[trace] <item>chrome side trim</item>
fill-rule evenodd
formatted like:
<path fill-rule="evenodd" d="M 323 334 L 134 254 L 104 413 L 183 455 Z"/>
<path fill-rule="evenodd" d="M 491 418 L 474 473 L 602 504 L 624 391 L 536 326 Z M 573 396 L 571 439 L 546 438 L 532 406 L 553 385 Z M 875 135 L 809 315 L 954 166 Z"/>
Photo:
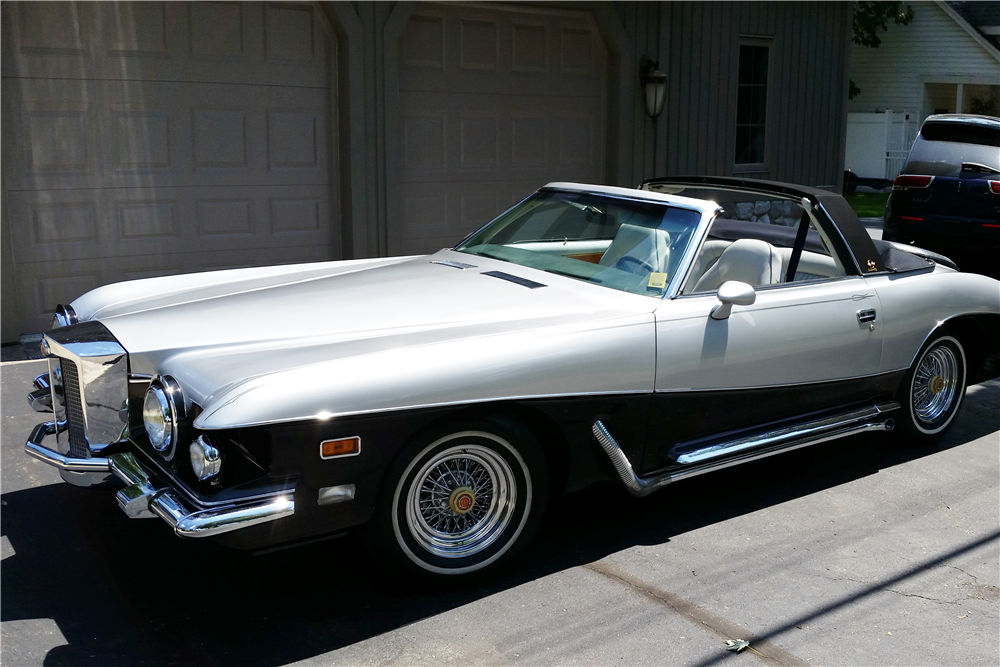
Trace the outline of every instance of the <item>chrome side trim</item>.
<path fill-rule="evenodd" d="M 760 389 L 768 389 L 784 387 L 804 387 L 843 381 L 872 378 L 890 375 L 908 370 L 905 368 L 857 376 L 817 380 L 805 382 L 800 382 L 765 385 L 737 386 L 702 388 L 679 388 L 657 389 L 655 393 L 660 394 L 694 392 L 711 392 L 738 391 Z"/>
<path fill-rule="evenodd" d="M 773 445 L 794 441 L 830 431 L 836 431 L 861 421 L 875 418 L 886 412 L 901 407 L 897 402 L 871 406 L 826 418 L 780 428 L 760 434 L 739 438 L 716 444 L 681 455 L 677 459 L 678 464 L 687 465 L 739 452 L 748 449 Z"/>
<path fill-rule="evenodd" d="M 600 419 L 592 427 L 592 434 L 609 458 L 626 490 L 633 496 L 645 496 L 676 481 L 788 451 L 868 431 L 891 431 L 894 427 L 893 419 L 871 419 L 901 406 L 895 402 L 889 402 L 825 419 L 775 430 L 762 434 L 733 440 L 690 453 L 677 459 L 685 466 L 644 477 L 638 476 L 618 444 Z M 857 418 L 862 413 L 869 416 Z M 731 457 L 719 460 L 722 456 Z"/>
<path fill-rule="evenodd" d="M 622 390 L 566 393 L 557 393 L 530 395 L 513 395 L 464 400 L 445 401 L 395 407 L 383 407 L 374 409 L 334 412 L 322 416 L 323 420 L 364 415 L 373 415 L 421 409 L 429 409 L 453 406 L 471 406 L 494 402 L 498 403 L 506 401 L 523 401 L 539 399 L 566 398 L 571 398 L 595 396 L 614 396 L 652 394 L 650 389 L 628 389 Z M 268 424 L 275 424 L 301 422 L 319 419 L 316 415 L 309 418 L 295 417 L 265 421 L 248 421 L 240 423 L 238 427 L 250 427 Z M 211 430 L 236 427 L 216 427 L 200 424 L 197 419 L 193 425 L 198 429 Z"/>
<path fill-rule="evenodd" d="M 237 502 L 202 510 L 191 511 L 169 486 L 161 486 L 147 472 L 132 454 L 125 453 L 109 456 L 110 469 L 129 486 L 117 492 L 116 499 L 120 508 L 131 518 L 159 517 L 171 525 L 179 537 L 208 537 L 294 515 L 294 500 L 283 494 L 256 501 Z"/>
<path fill-rule="evenodd" d="M 110 471 L 108 459 L 99 457 L 83 458 L 70 457 L 59 453 L 42 445 L 42 440 L 47 436 L 56 434 L 58 430 L 55 422 L 45 422 L 35 427 L 25 444 L 25 453 L 47 464 L 55 467 L 62 471 L 75 472 L 106 472 Z"/>

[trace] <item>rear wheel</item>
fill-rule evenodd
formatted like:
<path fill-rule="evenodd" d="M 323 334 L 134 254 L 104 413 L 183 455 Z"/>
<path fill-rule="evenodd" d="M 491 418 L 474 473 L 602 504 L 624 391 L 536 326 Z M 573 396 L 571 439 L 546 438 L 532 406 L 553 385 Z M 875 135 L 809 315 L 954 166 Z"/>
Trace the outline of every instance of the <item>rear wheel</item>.
<path fill-rule="evenodd" d="M 374 556 L 392 572 L 422 579 L 462 579 L 499 566 L 513 557 L 534 535 L 545 507 L 548 491 L 547 469 L 537 439 L 521 425 L 498 419 L 480 422 L 456 424 L 413 442 L 400 456 L 387 473 L 376 512 L 366 531 L 366 540 Z"/>
<path fill-rule="evenodd" d="M 929 441 L 940 437 L 951 425 L 959 409 L 965 393 L 967 377 L 966 359 L 963 346 L 957 338 L 945 332 L 935 335 L 927 342 L 904 379 L 897 397 L 903 407 L 904 415 L 899 420 L 895 434 L 910 441 Z"/>

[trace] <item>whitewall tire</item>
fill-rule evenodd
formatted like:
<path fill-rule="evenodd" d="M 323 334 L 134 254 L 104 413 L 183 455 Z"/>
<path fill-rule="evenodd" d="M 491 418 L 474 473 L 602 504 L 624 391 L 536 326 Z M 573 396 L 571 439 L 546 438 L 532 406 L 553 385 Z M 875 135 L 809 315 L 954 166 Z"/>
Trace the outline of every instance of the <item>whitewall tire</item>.
<path fill-rule="evenodd" d="M 375 515 L 366 530 L 366 540 L 374 557 L 394 573 L 424 579 L 461 579 L 495 568 L 511 559 L 534 536 L 545 507 L 548 493 L 547 467 L 537 439 L 521 425 L 501 419 L 457 424 L 417 439 L 403 451 L 386 475 Z"/>

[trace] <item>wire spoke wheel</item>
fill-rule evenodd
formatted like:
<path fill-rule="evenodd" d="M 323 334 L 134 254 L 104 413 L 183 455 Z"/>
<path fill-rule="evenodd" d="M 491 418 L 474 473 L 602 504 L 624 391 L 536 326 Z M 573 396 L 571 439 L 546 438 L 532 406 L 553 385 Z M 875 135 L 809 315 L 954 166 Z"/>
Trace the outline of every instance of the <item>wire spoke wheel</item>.
<path fill-rule="evenodd" d="M 390 573 L 407 575 L 407 581 L 465 581 L 510 562 L 536 534 L 547 504 L 549 476 L 545 453 L 533 431 L 519 421 L 504 415 L 487 415 L 480 419 L 445 422 L 415 437 L 390 466 L 372 520 L 362 533 L 372 554 Z"/>
<path fill-rule="evenodd" d="M 947 331 L 938 334 L 927 342 L 905 376 L 896 398 L 905 408 L 905 413 L 897 421 L 894 438 L 901 442 L 924 442 L 940 437 L 952 424 L 963 400 L 966 387 L 967 362 L 964 349 L 960 339 Z"/>
<path fill-rule="evenodd" d="M 494 451 L 481 445 L 468 444 L 451 447 L 437 453 L 420 468 L 407 492 L 405 503 L 406 522 L 412 536 L 420 547 L 433 555 L 445 558 L 463 558 L 477 553 L 488 547 L 507 529 L 512 517 L 512 510 L 517 502 L 517 488 L 513 472 L 505 460 Z"/>
<path fill-rule="evenodd" d="M 932 424 L 941 418 L 951 405 L 955 397 L 959 373 L 958 362 L 954 353 L 949 347 L 939 346 L 929 351 L 923 358 L 914 375 L 912 398 L 914 411 L 918 419 L 927 424 Z"/>

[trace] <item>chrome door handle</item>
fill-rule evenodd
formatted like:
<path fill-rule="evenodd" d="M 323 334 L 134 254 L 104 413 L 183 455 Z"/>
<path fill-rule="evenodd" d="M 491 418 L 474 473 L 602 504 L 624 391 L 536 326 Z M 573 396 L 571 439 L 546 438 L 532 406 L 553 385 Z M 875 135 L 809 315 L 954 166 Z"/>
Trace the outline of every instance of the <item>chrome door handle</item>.
<path fill-rule="evenodd" d="M 859 323 L 865 323 L 874 322 L 876 318 L 876 309 L 865 309 L 857 311 L 857 316 Z"/>

